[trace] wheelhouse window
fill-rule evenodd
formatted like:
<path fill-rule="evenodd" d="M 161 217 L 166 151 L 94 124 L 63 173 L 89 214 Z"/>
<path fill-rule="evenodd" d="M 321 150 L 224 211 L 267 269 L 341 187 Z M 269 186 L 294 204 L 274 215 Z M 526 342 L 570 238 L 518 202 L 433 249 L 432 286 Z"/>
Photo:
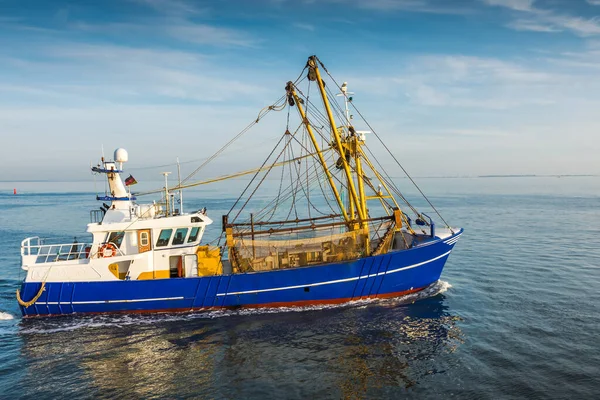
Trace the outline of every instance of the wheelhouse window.
<path fill-rule="evenodd" d="M 173 230 L 171 229 L 162 229 L 156 243 L 156 247 L 162 247 L 167 246 L 171 237 Z"/>
<path fill-rule="evenodd" d="M 187 234 L 188 228 L 180 228 L 176 230 L 175 234 L 172 245 L 180 245 L 184 243 L 185 238 Z"/>
<path fill-rule="evenodd" d="M 124 237 L 124 232 L 110 232 L 107 239 L 106 243 L 114 243 L 118 249 L 121 245 Z"/>
<path fill-rule="evenodd" d="M 191 230 L 187 243 L 191 243 L 196 241 L 198 239 L 199 231 L 200 233 L 200 228 L 198 227 L 193 227 Z"/>

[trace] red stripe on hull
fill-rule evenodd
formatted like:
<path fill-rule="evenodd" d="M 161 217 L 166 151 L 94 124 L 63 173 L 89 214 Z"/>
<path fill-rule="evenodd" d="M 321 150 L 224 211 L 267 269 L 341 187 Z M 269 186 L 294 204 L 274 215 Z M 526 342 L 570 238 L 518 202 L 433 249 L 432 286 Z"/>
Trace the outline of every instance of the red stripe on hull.
<path fill-rule="evenodd" d="M 239 306 L 211 307 L 191 308 L 178 308 L 168 309 L 146 310 L 129 310 L 105 312 L 93 312 L 65 314 L 45 314 L 27 315 L 22 318 L 52 317 L 74 315 L 91 315 L 114 314 L 139 314 L 162 313 L 178 313 L 215 310 L 249 308 L 257 309 L 262 308 L 303 307 L 304 306 L 327 305 L 331 305 L 347 303 L 352 301 L 377 298 L 390 298 L 399 297 L 420 291 L 428 287 L 426 286 L 409 290 L 382 294 L 371 296 L 362 296 L 358 298 L 348 298 L 321 300 L 312 300 L 289 302 L 277 302 L 262 304 L 254 304 Z"/>

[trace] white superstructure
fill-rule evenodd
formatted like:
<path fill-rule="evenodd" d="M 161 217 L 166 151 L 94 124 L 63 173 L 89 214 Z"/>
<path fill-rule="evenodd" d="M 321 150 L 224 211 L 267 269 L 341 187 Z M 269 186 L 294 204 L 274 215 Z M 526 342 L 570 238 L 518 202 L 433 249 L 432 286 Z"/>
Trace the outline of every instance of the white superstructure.
<path fill-rule="evenodd" d="M 92 243 L 45 244 L 44 240 L 38 237 L 26 238 L 21 245 L 22 267 L 27 273 L 26 282 L 66 282 L 139 280 L 202 276 L 204 272 L 211 275 L 222 269 L 221 263 L 214 264 L 215 256 L 209 262 L 203 257 L 216 251 L 200 244 L 206 226 L 213 222 L 206 214 L 205 210 L 184 214 L 168 206 L 169 196 L 165 196 L 165 203 L 137 204 L 121 178 L 123 163 L 128 162 L 128 153 L 123 149 L 117 149 L 114 154 L 114 161 L 103 161 L 100 165 L 91 169 L 95 172 L 107 175 L 109 190 L 106 196 L 97 198 L 110 203 L 90 213 L 91 220 L 86 229 L 92 236 Z"/>

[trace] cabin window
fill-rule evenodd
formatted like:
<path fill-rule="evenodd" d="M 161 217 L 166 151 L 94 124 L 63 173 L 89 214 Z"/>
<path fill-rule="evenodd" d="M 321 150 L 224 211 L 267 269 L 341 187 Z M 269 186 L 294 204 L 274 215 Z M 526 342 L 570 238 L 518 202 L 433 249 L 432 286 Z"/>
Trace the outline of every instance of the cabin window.
<path fill-rule="evenodd" d="M 180 245 L 184 243 L 185 238 L 187 234 L 188 228 L 180 228 L 176 230 L 175 234 L 172 245 Z"/>
<path fill-rule="evenodd" d="M 114 243 L 118 249 L 120 247 L 124 237 L 124 232 L 110 232 L 108 238 L 106 242 L 109 243 Z"/>
<path fill-rule="evenodd" d="M 149 233 L 144 231 L 140 233 L 140 246 L 141 246 L 145 247 L 149 245 Z"/>
<path fill-rule="evenodd" d="M 163 247 L 168 245 L 173 229 L 162 229 L 156 244 L 156 247 Z"/>
<path fill-rule="evenodd" d="M 187 243 L 191 243 L 196 241 L 198 237 L 200 230 L 200 228 L 198 227 L 193 227 L 191 230 L 190 235 L 187 241 Z"/>

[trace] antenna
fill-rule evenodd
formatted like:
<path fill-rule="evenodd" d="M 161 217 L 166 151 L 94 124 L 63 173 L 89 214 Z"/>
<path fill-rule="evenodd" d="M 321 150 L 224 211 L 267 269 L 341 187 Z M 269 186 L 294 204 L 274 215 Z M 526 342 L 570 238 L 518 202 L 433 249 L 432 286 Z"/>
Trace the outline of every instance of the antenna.
<path fill-rule="evenodd" d="M 345 110 L 345 114 L 348 127 L 349 125 L 350 127 L 350 122 L 352 117 L 349 113 L 349 108 L 348 103 L 352 101 L 352 97 L 348 97 L 348 95 L 353 94 L 355 93 L 353 92 L 348 92 L 347 89 L 347 82 L 343 82 L 342 86 L 341 87 L 341 93 L 336 94 L 336 96 L 344 96 Z"/>
<path fill-rule="evenodd" d="M 182 215 L 183 213 L 183 198 L 181 184 L 181 172 L 179 159 L 177 156 L 178 182 L 179 180 L 179 197 L 180 209 L 179 214 Z"/>
<path fill-rule="evenodd" d="M 162 175 L 163 173 L 165 180 L 165 196 L 166 212 L 166 216 L 169 216 L 170 214 L 170 204 L 169 199 L 168 180 L 168 175 L 172 172 L 161 172 Z"/>

